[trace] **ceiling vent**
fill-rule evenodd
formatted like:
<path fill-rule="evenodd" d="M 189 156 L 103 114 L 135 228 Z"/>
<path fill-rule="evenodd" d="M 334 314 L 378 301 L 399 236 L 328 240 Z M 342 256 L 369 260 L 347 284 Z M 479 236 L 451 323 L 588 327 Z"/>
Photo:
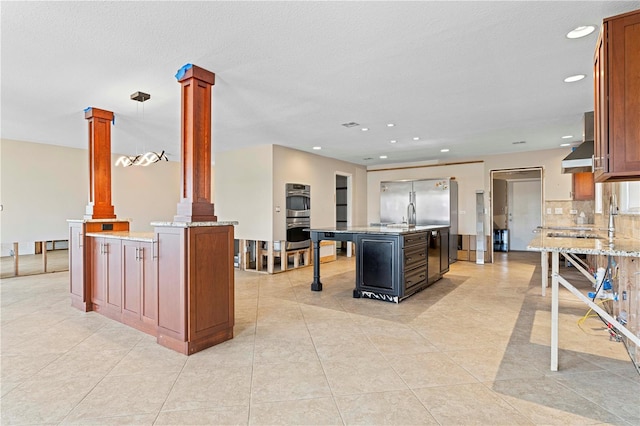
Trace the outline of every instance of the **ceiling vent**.
<path fill-rule="evenodd" d="M 349 128 L 359 126 L 359 123 L 353 122 L 350 122 L 341 124 L 343 126 L 347 128 Z"/>

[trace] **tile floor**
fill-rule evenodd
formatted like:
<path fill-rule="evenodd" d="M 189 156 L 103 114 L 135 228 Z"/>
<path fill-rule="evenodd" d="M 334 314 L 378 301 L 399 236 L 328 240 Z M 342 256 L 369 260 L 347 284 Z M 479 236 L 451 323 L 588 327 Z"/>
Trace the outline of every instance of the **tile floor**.
<path fill-rule="evenodd" d="M 68 272 L 4 279 L 1 283 L 1 424 L 124 424 L 147 425 L 224 424 L 438 424 L 442 425 L 591 424 L 640 425 L 640 379 L 621 343 L 610 342 L 599 321 L 590 318 L 580 329 L 576 323 L 587 311 L 570 293 L 561 290 L 560 372 L 549 372 L 550 298 L 540 296 L 539 253 L 498 254 L 495 264 L 454 263 L 445 278 L 399 305 L 379 301 L 353 298 L 354 262 L 345 258 L 322 266 L 324 292 L 310 292 L 311 267 L 272 276 L 236 271 L 236 338 L 188 357 L 159 346 L 152 337 L 94 313 L 83 313 L 69 307 Z"/>

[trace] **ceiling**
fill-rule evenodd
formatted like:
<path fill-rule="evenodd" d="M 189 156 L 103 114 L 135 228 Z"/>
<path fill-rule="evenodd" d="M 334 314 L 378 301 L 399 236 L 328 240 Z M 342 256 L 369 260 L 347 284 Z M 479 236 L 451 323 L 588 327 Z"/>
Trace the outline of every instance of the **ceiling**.
<path fill-rule="evenodd" d="M 570 141 L 581 141 L 582 113 L 593 109 L 592 57 L 602 18 L 640 8 L 639 1 L 381 2 L 1 2 L 1 136 L 5 139 L 87 148 L 87 125 L 82 111 L 89 106 L 113 111 L 112 151 L 129 154 L 148 150 L 167 151 L 171 160 L 179 161 L 180 131 L 180 86 L 174 77 L 179 68 L 190 62 L 217 74 L 213 91 L 212 140 L 215 152 L 265 144 L 278 144 L 364 165 L 425 161 L 447 162 L 475 156 L 558 148 L 564 135 L 575 135 Z M 565 34 L 576 26 L 597 25 L 595 33 L 580 39 L 569 40 Z M 143 104 L 129 98 L 136 91 L 148 92 L 152 98 Z M 573 74 L 587 74 L 586 79 L 569 85 L 562 80 Z M 360 125 L 349 128 L 341 125 L 349 121 Z"/>

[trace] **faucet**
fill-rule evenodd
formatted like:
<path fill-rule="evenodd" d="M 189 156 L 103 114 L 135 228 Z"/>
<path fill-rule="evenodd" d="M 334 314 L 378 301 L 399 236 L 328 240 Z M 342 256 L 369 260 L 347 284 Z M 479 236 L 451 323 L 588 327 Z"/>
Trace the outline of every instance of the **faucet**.
<path fill-rule="evenodd" d="M 618 209 L 615 194 L 611 194 L 609 201 L 609 208 L 608 233 L 608 238 L 611 242 L 614 239 L 615 235 L 614 216 L 618 214 Z"/>
<path fill-rule="evenodd" d="M 409 226 L 415 226 L 416 224 L 416 211 L 415 207 L 414 200 L 415 193 L 411 192 L 409 192 L 409 204 L 407 207 L 407 221 Z"/>

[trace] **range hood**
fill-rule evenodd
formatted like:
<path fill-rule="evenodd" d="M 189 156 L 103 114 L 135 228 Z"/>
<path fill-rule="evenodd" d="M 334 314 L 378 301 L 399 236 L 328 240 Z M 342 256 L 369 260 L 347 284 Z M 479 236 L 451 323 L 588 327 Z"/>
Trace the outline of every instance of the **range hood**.
<path fill-rule="evenodd" d="M 585 112 L 583 119 L 583 143 L 576 148 L 566 157 L 562 161 L 562 173 L 593 172 L 594 137 L 594 115 L 593 111 Z"/>

